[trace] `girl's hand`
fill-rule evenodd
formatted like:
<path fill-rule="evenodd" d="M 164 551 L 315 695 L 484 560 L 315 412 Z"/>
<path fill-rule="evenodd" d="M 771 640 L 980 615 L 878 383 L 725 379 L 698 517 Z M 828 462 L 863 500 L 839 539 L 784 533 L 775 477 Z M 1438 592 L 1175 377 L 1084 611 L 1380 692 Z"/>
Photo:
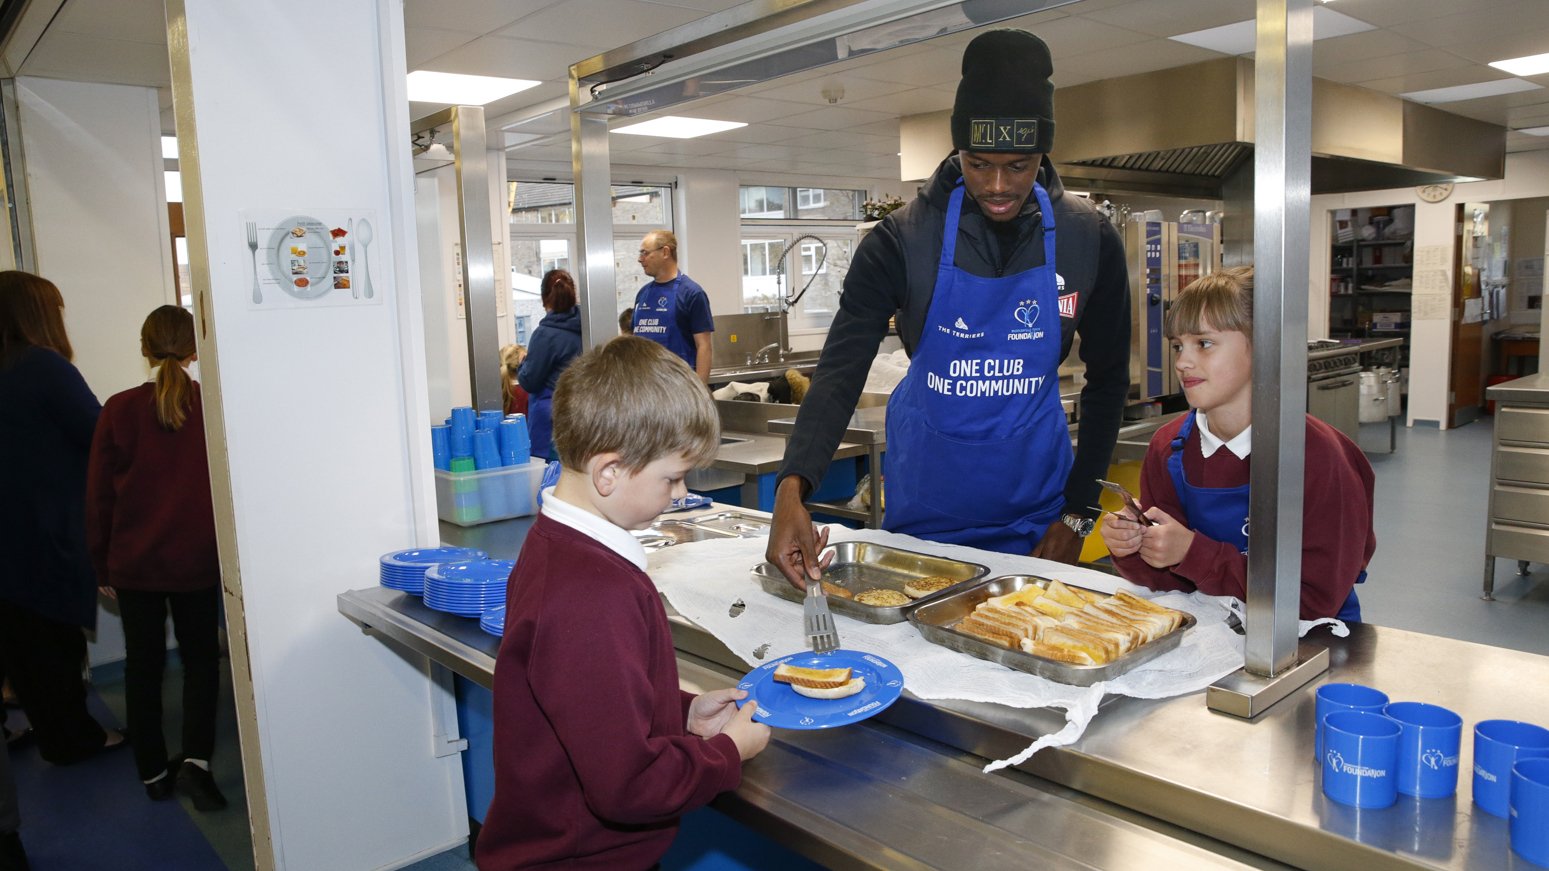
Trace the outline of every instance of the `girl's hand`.
<path fill-rule="evenodd" d="M 721 732 L 737 711 L 735 702 L 747 697 L 747 692 L 734 688 L 727 688 L 704 693 L 696 697 L 690 705 L 686 727 L 687 732 L 703 738 L 709 738 Z"/>
<path fill-rule="evenodd" d="M 1143 542 L 1144 527 L 1131 518 L 1115 513 L 1106 513 L 1102 519 L 1102 530 L 1103 540 L 1111 554 L 1115 557 L 1123 558 L 1132 556 L 1139 551 Z"/>
<path fill-rule="evenodd" d="M 1195 535 L 1193 531 L 1159 508 L 1152 506 L 1145 514 L 1157 524 L 1144 529 L 1139 553 L 1143 560 L 1153 568 L 1162 569 L 1170 568 L 1180 563 L 1189 550 Z"/>

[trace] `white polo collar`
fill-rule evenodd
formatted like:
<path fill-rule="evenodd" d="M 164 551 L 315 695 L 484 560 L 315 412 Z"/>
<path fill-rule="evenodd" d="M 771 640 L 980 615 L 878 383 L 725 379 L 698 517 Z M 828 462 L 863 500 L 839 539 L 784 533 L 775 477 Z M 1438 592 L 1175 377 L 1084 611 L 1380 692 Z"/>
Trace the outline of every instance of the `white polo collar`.
<path fill-rule="evenodd" d="M 1211 432 L 1208 425 L 1207 416 L 1204 411 L 1196 411 L 1196 426 L 1200 434 L 1201 451 L 1204 458 L 1209 458 L 1223 445 L 1239 459 L 1247 459 L 1251 452 L 1251 425 L 1229 440 L 1222 440 Z"/>
<path fill-rule="evenodd" d="M 542 492 L 542 514 L 591 538 L 630 562 L 642 571 L 646 571 L 647 563 L 646 552 L 638 539 L 625 530 L 610 523 L 605 519 L 566 502 L 555 495 L 554 488 L 550 487 Z"/>

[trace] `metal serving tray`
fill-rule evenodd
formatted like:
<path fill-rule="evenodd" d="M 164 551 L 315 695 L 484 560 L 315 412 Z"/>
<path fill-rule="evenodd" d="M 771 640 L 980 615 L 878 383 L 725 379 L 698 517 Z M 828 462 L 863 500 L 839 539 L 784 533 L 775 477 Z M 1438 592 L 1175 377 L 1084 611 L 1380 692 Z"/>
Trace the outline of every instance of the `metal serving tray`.
<path fill-rule="evenodd" d="M 995 645 L 952 628 L 985 600 L 1031 586 L 1046 587 L 1050 579 L 1028 575 L 1005 575 L 987 579 L 971 585 L 949 588 L 945 595 L 912 609 L 907 618 L 926 640 L 960 652 L 1069 685 L 1086 686 L 1117 677 L 1178 647 L 1185 632 L 1198 622 L 1193 615 L 1183 611 L 1184 620 L 1178 629 L 1111 662 L 1101 665 L 1068 664 Z"/>
<path fill-rule="evenodd" d="M 668 538 L 671 545 L 714 539 L 733 538 L 740 537 L 735 533 L 727 532 L 697 525 L 685 520 L 659 520 L 652 523 L 647 529 L 632 532 L 643 541 L 648 538 Z"/>
<path fill-rule="evenodd" d="M 846 541 L 830 546 L 835 558 L 823 574 L 823 580 L 855 593 L 873 589 L 888 589 L 902 592 L 905 583 L 919 578 L 933 576 L 949 577 L 961 582 L 920 599 L 896 606 L 871 606 L 830 594 L 828 601 L 831 610 L 872 624 L 890 624 L 904 622 L 908 610 L 950 594 L 964 583 L 988 575 L 988 567 L 979 564 L 954 560 L 865 541 Z M 753 567 L 752 574 L 766 592 L 796 602 L 802 602 L 804 593 L 792 586 L 773 564 L 767 562 Z"/>
<path fill-rule="evenodd" d="M 689 518 L 685 521 L 704 528 L 746 538 L 769 536 L 772 523 L 770 519 L 738 511 L 726 511 L 697 517 Z"/>
<path fill-rule="evenodd" d="M 631 531 L 646 551 L 654 551 L 673 546 L 677 542 L 671 538 L 661 535 L 657 535 L 644 531 Z"/>

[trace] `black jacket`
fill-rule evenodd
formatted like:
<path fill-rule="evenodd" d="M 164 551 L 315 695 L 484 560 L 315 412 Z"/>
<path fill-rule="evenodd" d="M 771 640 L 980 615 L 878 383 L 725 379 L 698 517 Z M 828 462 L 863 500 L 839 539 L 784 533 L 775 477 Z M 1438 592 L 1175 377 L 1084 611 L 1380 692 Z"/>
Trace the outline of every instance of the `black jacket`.
<path fill-rule="evenodd" d="M 535 396 L 545 390 L 552 391 L 560 376 L 574 358 L 581 353 L 581 332 L 580 307 L 576 306 L 565 312 L 552 312 L 545 315 L 531 337 L 527 355 L 518 371 L 518 382 L 529 394 Z"/>
<path fill-rule="evenodd" d="M 858 399 L 878 347 L 895 312 L 900 339 L 911 356 L 918 343 L 931 302 L 949 198 L 962 172 L 955 153 L 942 163 L 914 200 L 881 221 L 857 248 L 845 280 L 839 310 L 830 329 L 814 379 L 799 412 L 796 429 L 789 442 L 780 476 L 799 475 L 814 487 L 826 471 Z M 1120 234 L 1083 197 L 1067 196 L 1051 162 L 1045 159 L 1039 174 L 1055 212 L 1057 269 L 1067 291 L 1079 293 L 1074 318 L 1061 318 L 1062 357 L 1068 356 L 1074 335 L 1079 334 L 1087 381 L 1081 392 L 1078 446 L 1065 491 L 1065 512 L 1096 517 L 1100 486 L 1095 481 L 1106 474 L 1129 390 L 1130 319 L 1127 268 Z M 1030 195 L 1015 223 L 1018 232 L 1010 254 L 1002 258 L 998 238 L 972 198 L 964 198 L 954 264 L 973 275 L 991 277 L 1023 271 L 1043 264 L 1041 217 L 1036 197 Z"/>

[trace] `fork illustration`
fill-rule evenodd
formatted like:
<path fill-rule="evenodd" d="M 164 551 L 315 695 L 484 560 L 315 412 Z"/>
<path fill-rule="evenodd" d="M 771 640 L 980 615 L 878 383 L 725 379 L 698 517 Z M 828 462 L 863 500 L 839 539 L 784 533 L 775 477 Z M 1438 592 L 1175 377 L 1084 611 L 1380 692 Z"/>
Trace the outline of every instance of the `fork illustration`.
<path fill-rule="evenodd" d="M 258 246 L 256 222 L 246 222 L 245 227 L 247 244 L 250 250 L 253 275 L 253 294 L 252 299 L 254 304 L 262 304 L 262 298 L 256 260 L 256 254 Z"/>

